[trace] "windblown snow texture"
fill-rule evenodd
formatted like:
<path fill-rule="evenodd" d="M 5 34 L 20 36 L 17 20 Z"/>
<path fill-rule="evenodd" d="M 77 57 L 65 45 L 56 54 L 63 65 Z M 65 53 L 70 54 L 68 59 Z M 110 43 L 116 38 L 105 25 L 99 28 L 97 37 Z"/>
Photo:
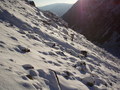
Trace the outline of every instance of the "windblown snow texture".
<path fill-rule="evenodd" d="M 49 12 L 41 11 L 37 8 L 32 5 L 26 0 L 0 0 L 0 90 L 104 90 L 120 90 L 120 60 L 110 54 L 104 50 L 96 46 L 86 39 L 83 35 L 77 33 L 69 28 L 65 22 L 60 18 Z"/>

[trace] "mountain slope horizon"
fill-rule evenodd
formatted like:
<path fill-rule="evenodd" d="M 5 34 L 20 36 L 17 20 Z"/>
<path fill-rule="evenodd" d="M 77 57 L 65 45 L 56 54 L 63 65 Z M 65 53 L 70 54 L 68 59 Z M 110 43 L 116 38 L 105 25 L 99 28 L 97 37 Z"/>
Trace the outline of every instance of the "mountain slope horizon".
<path fill-rule="evenodd" d="M 61 16 L 65 14 L 71 7 L 73 4 L 63 3 L 53 3 L 55 4 L 46 5 L 41 7 L 37 7 L 43 10 L 47 10 L 50 11 L 55 14 L 59 16 Z"/>

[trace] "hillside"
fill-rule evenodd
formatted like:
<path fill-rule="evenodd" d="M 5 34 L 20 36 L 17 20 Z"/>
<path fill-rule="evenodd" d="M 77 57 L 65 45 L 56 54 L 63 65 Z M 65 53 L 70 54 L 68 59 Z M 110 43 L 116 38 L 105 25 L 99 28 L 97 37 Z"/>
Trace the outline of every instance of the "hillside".
<path fill-rule="evenodd" d="M 55 14 L 61 17 L 62 16 L 72 7 L 72 4 L 62 3 L 55 3 L 57 4 L 52 4 L 41 7 L 38 7 L 42 10 L 46 10 L 50 11 Z"/>
<path fill-rule="evenodd" d="M 70 27 L 75 29 L 78 32 L 84 35 L 87 39 L 104 48 L 111 53 L 116 56 L 120 58 L 120 24 L 120 13 L 119 8 L 120 10 L 120 5 L 119 0 L 83 0 L 78 0 L 67 13 L 63 15 L 63 19 L 67 22 L 68 22 Z"/>
<path fill-rule="evenodd" d="M 0 0 L 0 90 L 120 90 L 120 60 L 110 54 L 106 51 L 100 48 L 93 44 L 89 41 L 82 35 L 74 31 L 68 27 L 66 22 L 65 22 L 60 18 L 49 12 L 45 11 L 41 11 L 37 8 L 27 2 L 27 0 Z"/>

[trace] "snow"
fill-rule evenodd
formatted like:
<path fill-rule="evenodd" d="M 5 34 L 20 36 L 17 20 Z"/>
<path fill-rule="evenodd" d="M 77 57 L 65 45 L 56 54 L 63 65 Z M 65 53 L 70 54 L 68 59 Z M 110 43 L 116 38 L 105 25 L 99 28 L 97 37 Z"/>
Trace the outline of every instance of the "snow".
<path fill-rule="evenodd" d="M 89 41 L 82 35 L 75 32 L 69 28 L 63 27 L 65 26 L 60 26 L 48 17 L 44 16 L 44 12 L 40 11 L 35 7 L 29 5 L 23 0 L 2 0 L 0 3 L 0 60 L 0 90 L 104 90 L 102 89 L 110 90 L 120 90 L 120 60 L 110 54 L 104 50 L 96 46 Z M 44 24 L 44 21 L 48 21 L 48 19 L 52 21 L 51 25 Z M 83 57 L 81 51 L 87 51 L 87 57 Z M 74 38 L 71 42 L 71 34 L 74 34 Z M 53 25 L 59 26 L 57 27 Z"/>

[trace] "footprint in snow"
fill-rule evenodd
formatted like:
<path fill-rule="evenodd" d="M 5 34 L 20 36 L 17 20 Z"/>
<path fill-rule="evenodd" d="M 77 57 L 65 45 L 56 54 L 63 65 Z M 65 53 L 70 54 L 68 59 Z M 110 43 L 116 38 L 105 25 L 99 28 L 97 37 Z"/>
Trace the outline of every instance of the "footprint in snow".
<path fill-rule="evenodd" d="M 63 71 L 61 74 L 64 78 L 68 80 L 68 79 L 71 80 L 75 80 L 74 74 L 69 71 Z"/>
<path fill-rule="evenodd" d="M 72 62 L 76 62 L 78 60 L 76 58 L 72 57 L 71 57 L 68 59 Z"/>
<path fill-rule="evenodd" d="M 50 52 L 47 53 L 52 56 L 57 56 L 55 53 L 50 51 Z"/>
<path fill-rule="evenodd" d="M 56 66 L 61 66 L 61 65 L 55 62 L 51 61 L 47 61 L 47 63 L 52 64 Z"/>
<path fill-rule="evenodd" d="M 34 67 L 30 64 L 26 64 L 21 66 L 26 70 L 34 69 Z"/>
<path fill-rule="evenodd" d="M 2 48 L 5 48 L 4 45 L 0 44 L 1 49 Z"/>
<path fill-rule="evenodd" d="M 64 63 L 58 60 L 57 61 L 58 63 L 62 64 Z"/>
<path fill-rule="evenodd" d="M 22 30 L 17 31 L 22 34 L 27 34 Z"/>
<path fill-rule="evenodd" d="M 60 51 L 56 51 L 57 54 L 61 56 L 67 56 L 63 53 L 65 52 Z"/>
<path fill-rule="evenodd" d="M 0 44 L 6 44 L 2 41 L 0 41 Z"/>
<path fill-rule="evenodd" d="M 38 51 L 40 53 L 46 55 L 48 55 L 48 52 L 44 52 Z"/>
<path fill-rule="evenodd" d="M 35 88 L 38 90 L 42 90 L 42 88 L 40 84 L 37 79 L 39 75 L 39 72 L 36 70 L 34 68 L 31 64 L 26 64 L 21 66 L 29 73 L 25 74 L 27 75 L 21 76 L 23 80 L 29 80 L 27 81 L 32 80 L 33 80 L 32 83 L 32 84 L 34 87 Z M 25 84 L 27 83 L 24 84 L 22 85 L 26 87 L 29 86 L 29 84 Z"/>
<path fill-rule="evenodd" d="M 0 66 L 4 66 L 4 64 L 0 63 Z"/>
<path fill-rule="evenodd" d="M 38 52 L 43 54 L 46 55 L 57 56 L 55 53 L 50 51 L 51 52 L 44 52 L 38 51 Z"/>
<path fill-rule="evenodd" d="M 5 48 L 4 45 L 6 44 L 2 41 L 0 41 L 0 46 L 1 48 Z"/>
<path fill-rule="evenodd" d="M 38 90 L 43 90 L 41 85 L 39 84 L 41 83 L 33 83 L 33 86 Z"/>
<path fill-rule="evenodd" d="M 35 89 L 34 88 L 29 82 L 21 82 L 20 85 L 22 85 L 22 86 L 31 90 L 31 89 Z"/>
<path fill-rule="evenodd" d="M 33 80 L 35 76 L 36 77 L 40 75 L 39 74 L 37 70 L 35 69 L 34 68 L 31 64 L 26 64 L 22 66 L 27 72 L 28 72 L 26 76 L 27 78 Z"/>
<path fill-rule="evenodd" d="M 13 40 L 18 41 L 17 38 L 16 38 L 12 36 L 10 38 Z"/>

